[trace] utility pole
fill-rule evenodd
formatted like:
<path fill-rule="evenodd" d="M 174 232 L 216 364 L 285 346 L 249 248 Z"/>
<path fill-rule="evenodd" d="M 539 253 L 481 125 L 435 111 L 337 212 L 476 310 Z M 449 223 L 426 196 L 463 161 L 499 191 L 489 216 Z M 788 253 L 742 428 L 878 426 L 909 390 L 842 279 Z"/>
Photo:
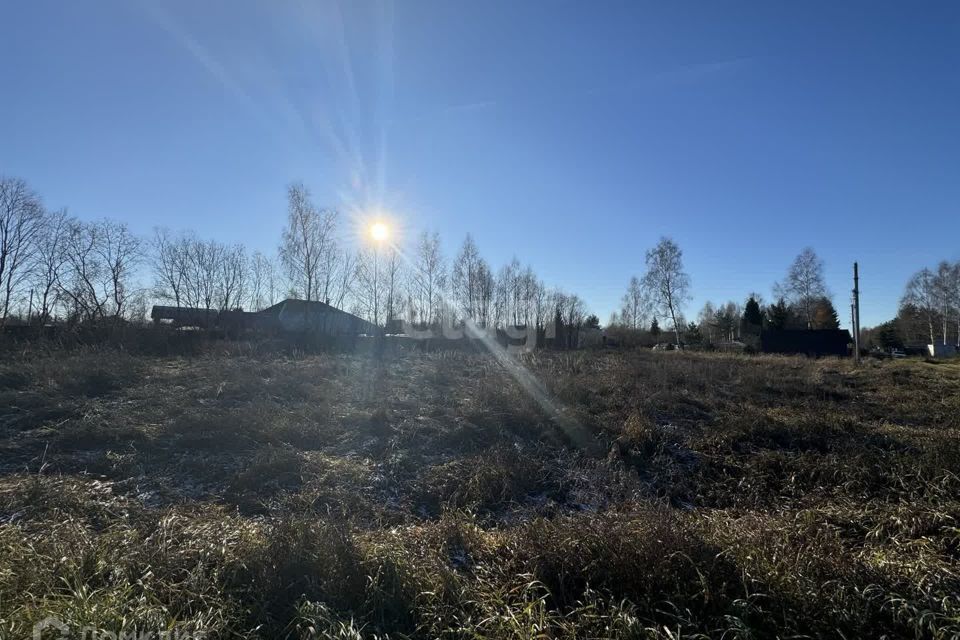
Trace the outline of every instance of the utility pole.
<path fill-rule="evenodd" d="M 859 282 L 858 263 L 854 262 L 853 268 L 854 274 L 853 303 L 853 318 L 852 316 L 854 335 L 855 357 L 856 364 L 860 364 L 860 317 Z"/>
<path fill-rule="evenodd" d="M 854 337 L 855 345 L 856 343 L 856 317 L 855 304 L 853 300 L 853 296 L 851 296 L 850 313 L 851 332 Z M 856 359 L 856 353 L 855 356 Z"/>

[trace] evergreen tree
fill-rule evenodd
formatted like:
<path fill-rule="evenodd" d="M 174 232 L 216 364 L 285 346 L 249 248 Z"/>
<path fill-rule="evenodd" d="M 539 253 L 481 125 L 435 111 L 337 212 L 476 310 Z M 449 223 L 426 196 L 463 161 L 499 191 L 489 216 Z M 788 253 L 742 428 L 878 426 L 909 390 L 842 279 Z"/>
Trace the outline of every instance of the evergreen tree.
<path fill-rule="evenodd" d="M 656 337 L 660 335 L 661 331 L 656 317 L 654 317 L 651 324 L 650 331 L 651 336 Z"/>
<path fill-rule="evenodd" d="M 823 297 L 818 300 L 814 309 L 813 324 L 812 328 L 820 330 L 832 330 L 839 329 L 840 324 L 837 312 L 829 298 Z"/>
<path fill-rule="evenodd" d="M 788 327 L 790 320 L 790 310 L 782 296 L 775 304 L 770 305 L 767 314 L 769 328 L 776 330 L 783 330 Z"/>
<path fill-rule="evenodd" d="M 690 322 L 685 332 L 685 340 L 688 345 L 692 345 L 699 346 L 703 344 L 703 337 L 699 325 L 694 322 Z"/>
<path fill-rule="evenodd" d="M 897 349 L 902 349 L 904 345 L 897 319 L 893 319 L 884 323 L 877 327 L 876 332 L 876 339 L 878 343 L 884 350 Z"/>
<path fill-rule="evenodd" d="M 751 296 L 746 302 L 743 315 L 743 322 L 748 325 L 762 326 L 764 318 L 764 313 L 755 297 Z"/>

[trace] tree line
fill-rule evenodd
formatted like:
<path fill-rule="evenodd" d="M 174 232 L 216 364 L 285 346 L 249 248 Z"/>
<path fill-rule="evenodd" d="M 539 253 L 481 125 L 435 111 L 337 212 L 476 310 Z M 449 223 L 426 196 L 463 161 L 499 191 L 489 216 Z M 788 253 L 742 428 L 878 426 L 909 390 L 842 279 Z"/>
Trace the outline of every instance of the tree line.
<path fill-rule="evenodd" d="M 469 320 L 486 327 L 531 326 L 541 329 L 553 321 L 574 328 L 600 326 L 580 296 L 545 284 L 530 266 L 515 258 L 495 270 L 485 259 L 469 233 L 457 251 L 448 258 L 436 232 L 423 232 L 405 247 L 370 242 L 353 249 L 345 241 L 344 223 L 336 209 L 318 207 L 302 183 L 288 186 L 286 219 L 276 253 L 269 254 L 198 237 L 194 232 L 157 228 L 149 238 L 137 237 L 124 223 L 113 220 L 79 220 L 64 209 L 50 210 L 23 179 L 0 176 L 0 324 L 19 316 L 42 324 L 57 319 L 72 322 L 144 319 L 150 302 L 222 310 L 261 310 L 289 297 L 323 301 L 388 328 L 403 319 L 421 326 Z M 790 265 L 783 280 L 773 285 L 774 301 L 767 305 L 760 294 L 751 293 L 745 302 L 705 303 L 693 321 L 688 322 L 683 313 L 692 288 L 680 248 L 671 238 L 663 238 L 645 254 L 645 272 L 630 279 L 618 309 L 608 323 L 611 328 L 659 334 L 662 321 L 678 345 L 740 340 L 763 327 L 777 329 L 836 329 L 841 324 L 824 279 L 824 263 L 810 247 L 803 250 Z M 896 318 L 868 333 L 887 346 L 922 340 L 960 345 L 960 262 L 941 261 L 935 268 L 920 269 L 907 283 Z"/>
<path fill-rule="evenodd" d="M 67 214 L 66 210 L 47 210 L 36 193 L 21 179 L 0 177 L 0 308 L 0 323 L 6 323 L 12 313 L 25 311 L 44 323 L 59 314 L 75 319 L 102 320 L 133 315 L 143 307 L 142 292 L 135 282 L 136 270 L 142 259 L 144 244 L 125 224 L 110 220 L 82 221 Z"/>
<path fill-rule="evenodd" d="M 495 271 L 483 257 L 469 233 L 458 251 L 448 260 L 437 233 L 422 232 L 407 248 L 388 243 L 364 243 L 352 249 L 345 240 L 344 221 L 335 209 L 319 207 L 304 184 L 288 186 L 286 219 L 275 255 L 200 237 L 194 232 L 156 228 L 149 238 L 133 235 L 126 224 L 111 220 L 85 221 L 48 208 L 23 179 L 0 176 L 0 323 L 19 316 L 42 324 L 56 319 L 68 322 L 144 319 L 151 301 L 172 306 L 224 310 L 261 310 L 289 297 L 323 302 L 352 312 L 380 326 L 392 326 L 403 319 L 422 326 L 469 320 L 486 327 L 526 325 L 541 328 L 557 318 L 568 326 L 598 325 L 579 296 L 548 285 L 516 258 Z"/>
<path fill-rule="evenodd" d="M 695 321 L 687 322 L 683 314 L 684 303 L 689 300 L 690 279 L 683 266 L 682 252 L 673 240 L 663 237 L 656 247 L 646 252 L 646 271 L 642 277 L 632 276 L 621 300 L 620 310 L 612 314 L 609 325 L 623 330 L 647 331 L 656 337 L 660 332 L 659 319 L 668 320 L 668 327 L 677 344 L 704 345 L 743 340 L 746 336 L 758 336 L 761 329 L 838 329 L 841 323 L 825 282 L 824 264 L 812 248 L 805 248 L 790 265 L 784 279 L 773 286 L 775 301 L 767 306 L 759 293 L 751 293 L 743 305 L 733 300 L 718 305 L 708 300 L 698 313 Z"/>
<path fill-rule="evenodd" d="M 445 254 L 438 233 L 424 231 L 406 248 L 390 242 L 366 242 L 353 252 L 343 244 L 340 216 L 335 210 L 316 207 L 309 192 L 301 183 L 289 186 L 287 220 L 283 230 L 277 258 L 277 270 L 284 279 L 288 296 L 323 302 L 348 310 L 379 326 L 394 327 L 403 320 L 422 326 L 469 320 L 483 327 L 528 326 L 543 328 L 549 320 L 559 317 L 567 326 L 580 327 L 587 321 L 586 306 L 579 296 L 545 284 L 529 265 L 523 266 L 517 258 L 495 271 L 483 256 L 470 233 L 451 259 Z M 261 304 L 252 304 L 253 309 L 263 308 Z"/>

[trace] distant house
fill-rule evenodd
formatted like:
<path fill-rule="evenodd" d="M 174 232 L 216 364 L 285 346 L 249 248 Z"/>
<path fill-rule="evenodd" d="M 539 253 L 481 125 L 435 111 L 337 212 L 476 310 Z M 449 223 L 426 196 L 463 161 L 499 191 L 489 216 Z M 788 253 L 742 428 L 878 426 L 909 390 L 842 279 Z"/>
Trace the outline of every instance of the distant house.
<path fill-rule="evenodd" d="M 214 309 L 179 307 L 155 305 L 150 313 L 155 324 L 169 324 L 177 328 L 190 327 L 201 329 L 221 329 L 235 332 L 245 330 L 266 330 L 292 332 L 314 332 L 330 335 L 348 335 L 373 334 L 377 332 L 377 327 L 363 319 L 322 302 L 293 299 L 287 299 L 259 312 L 248 312 L 236 310 L 219 311 Z"/>
<path fill-rule="evenodd" d="M 294 332 L 299 331 L 315 331 L 329 335 L 344 335 L 375 334 L 379 330 L 375 325 L 359 317 L 320 301 L 308 301 L 296 299 L 287 299 L 261 311 L 256 314 L 273 319 L 282 330 Z"/>
<path fill-rule="evenodd" d="M 765 353 L 794 354 L 801 354 L 813 357 L 826 356 L 850 356 L 850 346 L 853 342 L 849 331 L 845 330 L 763 330 L 760 337 L 761 351 Z"/>

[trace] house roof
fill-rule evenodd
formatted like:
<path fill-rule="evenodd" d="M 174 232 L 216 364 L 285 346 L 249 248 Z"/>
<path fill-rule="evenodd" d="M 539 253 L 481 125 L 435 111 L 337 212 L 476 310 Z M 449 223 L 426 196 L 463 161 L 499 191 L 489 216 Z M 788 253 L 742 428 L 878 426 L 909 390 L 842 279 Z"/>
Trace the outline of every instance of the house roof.
<path fill-rule="evenodd" d="M 355 315 L 321 301 L 309 301 L 298 299 L 288 298 L 259 312 L 261 314 L 279 316 L 282 310 L 285 314 L 293 314 L 302 313 L 306 314 L 315 313 L 324 313 L 341 314 L 347 316 L 364 325 L 373 328 L 373 324 Z"/>
<path fill-rule="evenodd" d="M 317 301 L 309 301 L 298 299 L 288 298 L 269 307 L 258 312 L 262 314 L 278 315 L 285 308 L 290 312 L 303 311 L 307 310 L 325 312 L 332 311 L 345 313 L 343 311 L 323 302 Z"/>

